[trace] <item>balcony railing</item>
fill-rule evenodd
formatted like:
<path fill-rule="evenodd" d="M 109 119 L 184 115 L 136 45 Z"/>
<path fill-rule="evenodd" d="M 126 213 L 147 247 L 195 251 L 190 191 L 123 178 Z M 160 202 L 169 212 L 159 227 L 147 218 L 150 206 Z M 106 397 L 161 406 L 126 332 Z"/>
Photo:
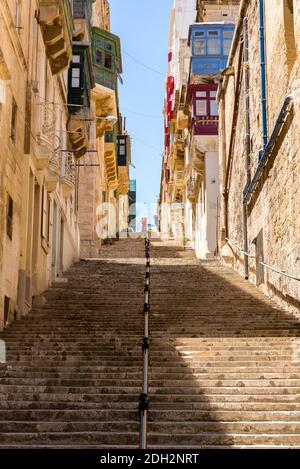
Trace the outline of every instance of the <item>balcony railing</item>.
<path fill-rule="evenodd" d="M 71 183 L 75 184 L 76 176 L 76 164 L 73 153 L 71 152 L 65 152 L 64 159 L 64 164 L 62 170 L 62 178 L 70 182 Z"/>

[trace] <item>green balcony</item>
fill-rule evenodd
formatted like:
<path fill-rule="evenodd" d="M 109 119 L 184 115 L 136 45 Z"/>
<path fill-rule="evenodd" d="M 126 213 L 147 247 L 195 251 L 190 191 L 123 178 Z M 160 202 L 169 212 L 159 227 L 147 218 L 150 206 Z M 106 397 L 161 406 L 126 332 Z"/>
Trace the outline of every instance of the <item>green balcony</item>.
<path fill-rule="evenodd" d="M 117 90 L 117 86 L 118 78 L 122 72 L 121 48 L 119 37 L 111 33 L 96 27 L 92 28 L 92 45 L 93 61 L 95 80 L 96 84 L 112 90 Z"/>

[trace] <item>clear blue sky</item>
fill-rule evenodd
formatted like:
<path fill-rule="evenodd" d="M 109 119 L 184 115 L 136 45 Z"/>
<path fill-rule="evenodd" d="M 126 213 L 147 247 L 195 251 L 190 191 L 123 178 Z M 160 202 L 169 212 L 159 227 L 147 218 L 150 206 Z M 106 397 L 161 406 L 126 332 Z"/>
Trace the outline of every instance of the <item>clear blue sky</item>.
<path fill-rule="evenodd" d="M 155 203 L 159 193 L 161 170 L 161 155 L 163 151 L 163 119 L 162 114 L 164 94 L 164 79 L 167 65 L 168 39 L 170 10 L 173 4 L 173 0 L 110 0 L 111 12 L 111 31 L 120 37 L 123 51 L 122 57 L 123 63 L 123 85 L 119 84 L 120 105 L 121 113 L 127 117 L 127 129 L 132 137 L 132 159 L 136 169 L 131 168 L 131 178 L 137 179 L 137 202 L 142 203 Z M 155 73 L 138 64 L 130 57 L 126 53 L 134 57 L 139 61 L 161 73 Z M 144 114 L 154 117 L 147 117 L 138 114 Z M 146 142 L 149 146 L 141 143 Z"/>

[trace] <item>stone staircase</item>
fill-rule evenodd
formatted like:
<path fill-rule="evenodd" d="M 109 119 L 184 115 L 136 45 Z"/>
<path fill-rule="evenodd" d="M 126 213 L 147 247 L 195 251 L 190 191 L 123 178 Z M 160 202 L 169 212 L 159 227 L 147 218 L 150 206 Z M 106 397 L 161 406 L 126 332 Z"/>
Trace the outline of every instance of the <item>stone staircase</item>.
<path fill-rule="evenodd" d="M 152 248 L 153 263 L 151 281 L 150 411 L 149 447 L 246 448 L 300 447 L 300 321 L 265 298 L 257 289 L 231 270 L 213 262 L 199 263 L 190 251 L 156 241 Z M 65 448 L 138 447 L 139 418 L 137 408 L 142 382 L 142 354 L 141 347 L 143 328 L 144 245 L 141 240 L 123 241 L 103 248 L 101 260 L 81 261 L 67 272 L 68 284 L 56 284 L 46 292 L 47 303 L 42 307 L 37 307 L 26 317 L 10 326 L 0 337 L 7 345 L 7 363 L 0 366 L 0 448 Z"/>

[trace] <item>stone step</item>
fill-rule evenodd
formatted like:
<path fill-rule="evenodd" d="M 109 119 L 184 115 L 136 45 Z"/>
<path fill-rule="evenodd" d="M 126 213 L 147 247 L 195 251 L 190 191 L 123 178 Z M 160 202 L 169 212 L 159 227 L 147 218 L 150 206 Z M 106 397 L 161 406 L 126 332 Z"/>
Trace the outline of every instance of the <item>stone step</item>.
<path fill-rule="evenodd" d="M 276 434 L 300 435 L 300 422 L 288 421 L 290 422 L 256 422 L 252 421 L 246 422 L 216 422 L 212 421 L 202 422 L 183 422 L 179 421 L 163 422 L 158 421 L 154 423 L 149 421 L 149 433 L 172 434 L 189 434 L 193 435 L 205 432 L 210 432 L 224 434 L 232 433 L 247 434 L 250 439 L 252 434 L 265 433 L 269 435 Z M 1 421 L 1 433 L 42 433 L 88 432 L 92 433 L 97 432 L 139 432 L 139 422 L 132 419 L 128 421 L 108 421 L 102 422 L 92 421 L 60 421 L 20 422 L 16 421 L 12 422 Z"/>
<path fill-rule="evenodd" d="M 181 411 L 184 410 L 190 410 L 209 411 L 213 412 L 218 410 L 229 411 L 229 410 L 238 411 L 242 410 L 249 411 L 299 411 L 299 406 L 300 400 L 294 402 L 285 400 L 286 401 L 271 402 L 267 400 L 264 402 L 251 402 L 250 397 L 248 402 L 227 402 L 225 401 L 219 402 L 211 398 L 201 402 L 173 402 L 169 401 L 155 402 L 152 397 L 150 404 L 150 411 L 162 409 L 166 411 L 173 410 Z M 29 400 L 25 401 L 22 400 L 18 401 L 0 400 L 0 410 L 76 410 L 78 411 L 86 409 L 98 410 L 99 409 L 128 410 L 137 411 L 137 397 L 133 395 L 130 401 L 122 401 L 121 398 L 115 401 L 86 402 L 50 400 L 38 401 Z"/>
<path fill-rule="evenodd" d="M 230 434 L 201 432 L 196 434 L 178 434 L 148 433 L 149 445 L 154 447 L 166 445 L 171 448 L 175 446 L 184 448 L 195 445 L 198 447 L 214 445 L 231 447 L 237 445 L 242 445 L 248 447 L 253 447 L 260 445 L 275 447 L 280 447 L 284 446 L 289 447 L 300 446 L 300 434 L 250 434 L 238 434 L 234 433 Z M 60 432 L 58 433 L 0 433 L 0 447 L 27 447 L 31 446 L 36 448 L 42 445 L 49 447 L 54 447 L 58 445 L 61 447 L 73 446 L 79 444 L 88 447 L 110 446 L 112 441 L 114 441 L 114 446 L 124 446 L 136 445 L 138 448 L 138 433 L 106 432 L 72 432 L 64 433 Z"/>
<path fill-rule="evenodd" d="M 205 378 L 193 376 L 178 380 L 172 379 L 153 379 L 149 386 L 156 387 L 161 387 L 183 389 L 183 392 L 193 388 L 221 386 L 228 387 L 291 387 L 300 388 L 300 379 L 278 378 L 266 379 L 254 379 L 248 378 L 241 380 L 237 377 L 234 379 L 227 379 L 226 375 L 223 375 L 223 378 Z M 85 379 L 39 378 L 22 378 L 22 387 L 32 386 L 83 387 L 89 388 L 94 387 L 100 388 L 113 386 L 126 387 L 141 386 L 141 379 L 131 379 L 127 378 L 109 379 L 102 378 L 89 380 Z M 15 386 L 19 384 L 19 378 L 6 378 L 0 378 L 0 390 L 5 386 Z"/>
<path fill-rule="evenodd" d="M 184 410 L 170 409 L 168 410 L 151 408 L 151 420 L 155 422 L 161 421 L 162 422 L 189 422 L 192 426 L 194 421 L 198 422 L 203 421 L 214 421 L 219 422 L 223 421 L 232 422 L 244 421 L 248 422 L 252 421 L 273 422 L 287 422 L 291 421 L 300 423 L 300 410 L 296 411 L 257 411 L 240 409 L 236 411 L 232 410 L 225 411 L 220 409 L 215 411 L 209 410 L 204 411 L 195 409 L 191 410 Z M 5 421 L 59 421 L 68 422 L 73 420 L 88 421 L 104 421 L 139 420 L 137 406 L 135 410 L 119 409 L 99 409 L 63 410 L 4 410 L 0 409 L 0 422 Z"/>
<path fill-rule="evenodd" d="M 0 365 L 0 376 L 20 376 L 27 373 L 40 376 L 66 376 L 76 374 L 76 378 L 84 376 L 90 377 L 108 373 L 112 376 L 122 377 L 122 375 L 138 374 L 142 373 L 140 363 L 130 367 L 113 366 L 109 367 L 103 366 L 80 366 L 61 363 L 54 367 L 46 364 L 38 366 L 29 366 L 15 362 L 14 364 Z M 183 363 L 177 366 L 168 367 L 160 366 L 149 366 L 149 373 L 154 377 L 163 375 L 172 378 L 175 376 L 180 377 L 186 375 L 192 376 L 204 373 L 209 373 L 211 377 L 214 374 L 218 375 L 226 373 L 226 377 L 231 373 L 237 374 L 242 373 L 256 374 L 260 376 L 271 374 L 276 374 L 277 377 L 287 374 L 299 374 L 300 370 L 300 364 L 296 364 L 273 367 L 260 366 L 238 367 L 233 366 L 221 367 L 216 366 L 212 367 L 200 365 L 193 365 L 193 367 Z"/>
<path fill-rule="evenodd" d="M 74 372 L 65 370 L 58 372 L 57 370 L 51 372 L 47 371 L 26 371 L 22 370 L 16 371 L 0 371 L 0 383 L 3 384 L 2 379 L 29 379 L 34 380 L 38 379 L 49 380 L 72 380 L 72 382 L 78 380 L 85 380 L 90 383 L 93 380 L 121 380 L 128 379 L 128 384 L 133 380 L 141 380 L 143 376 L 142 371 L 123 371 L 114 372 L 107 369 L 106 370 L 90 372 Z M 300 379 L 300 369 L 298 369 L 298 373 L 285 371 L 277 373 L 273 371 L 268 373 L 264 372 L 250 372 L 247 370 L 242 371 L 224 372 L 213 373 L 206 369 L 205 371 L 201 372 L 196 371 L 191 374 L 190 369 L 183 372 L 177 371 L 172 373 L 167 372 L 163 375 L 167 382 L 171 380 L 182 380 L 183 384 L 190 379 L 202 380 L 213 379 L 227 379 L 232 380 L 236 379 L 243 380 L 252 380 L 263 379 L 267 380 L 274 379 L 282 379 L 289 380 Z M 149 374 L 149 381 L 155 383 L 162 378 L 162 373 L 154 369 L 150 369 Z"/>
<path fill-rule="evenodd" d="M 300 393 L 285 389 L 280 393 L 268 390 L 268 394 L 263 393 L 263 389 L 256 390 L 256 393 L 251 394 L 251 390 L 247 393 L 242 394 L 237 392 L 235 395 L 231 390 L 227 394 L 218 388 L 219 393 L 211 393 L 209 389 L 205 394 L 151 394 L 151 405 L 178 404 L 185 404 L 187 401 L 189 404 L 216 403 L 234 403 L 241 404 L 249 402 L 252 403 L 300 403 Z M 98 394 L 73 393 L 57 394 L 49 392 L 38 393 L 26 392 L 25 389 L 23 393 L 16 393 L 10 394 L 7 392 L 0 393 L 0 403 L 5 405 L 8 403 L 12 406 L 14 402 L 18 403 L 23 401 L 32 403 L 49 402 L 93 403 L 107 403 L 136 402 L 137 398 L 136 392 L 123 394 L 104 393 Z"/>

